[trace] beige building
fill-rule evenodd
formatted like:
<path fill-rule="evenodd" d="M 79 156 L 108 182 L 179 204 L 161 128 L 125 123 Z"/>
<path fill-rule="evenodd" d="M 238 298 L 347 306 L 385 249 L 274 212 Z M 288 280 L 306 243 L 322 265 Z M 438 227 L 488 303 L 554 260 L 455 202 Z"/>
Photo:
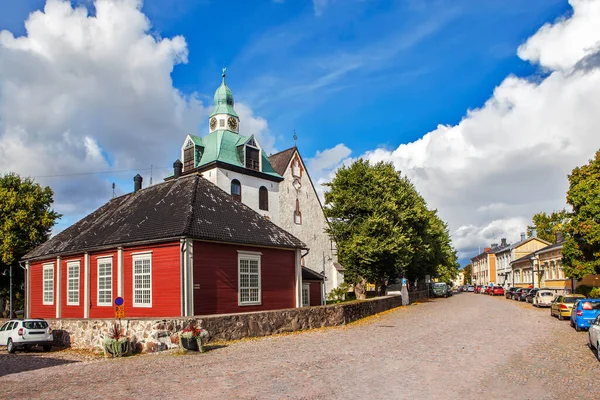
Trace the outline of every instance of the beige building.
<path fill-rule="evenodd" d="M 513 261 L 518 260 L 532 253 L 537 250 L 548 246 L 550 243 L 537 237 L 536 236 L 535 230 L 530 237 L 526 238 L 525 233 L 521 234 L 520 241 L 511 245 L 507 245 L 503 247 L 495 253 L 496 257 L 497 273 L 496 282 L 505 287 L 518 286 L 517 283 L 521 284 L 524 282 L 531 282 L 527 276 L 527 274 L 523 275 L 523 271 L 526 266 L 520 263 L 518 269 L 520 275 L 518 277 L 513 275 L 514 269 L 512 265 Z"/>

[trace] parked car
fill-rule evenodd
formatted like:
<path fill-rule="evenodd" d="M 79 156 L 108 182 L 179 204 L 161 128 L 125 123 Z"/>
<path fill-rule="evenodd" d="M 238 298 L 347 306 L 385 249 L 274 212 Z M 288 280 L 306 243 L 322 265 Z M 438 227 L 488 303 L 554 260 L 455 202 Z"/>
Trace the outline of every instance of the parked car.
<path fill-rule="evenodd" d="M 521 301 L 521 294 L 528 289 L 523 288 L 518 288 L 513 292 L 513 296 L 512 299 L 517 301 Z"/>
<path fill-rule="evenodd" d="M 492 287 L 490 286 L 485 286 L 484 291 L 483 293 L 486 294 L 488 294 L 489 296 L 490 292 L 490 291 Z"/>
<path fill-rule="evenodd" d="M 574 304 L 570 319 L 571 325 L 573 327 L 578 331 L 585 329 L 589 329 L 591 325 L 598 315 L 600 315 L 600 299 L 591 299 L 587 298 L 585 299 L 579 300 Z"/>
<path fill-rule="evenodd" d="M 566 318 L 570 318 L 573 306 L 576 301 L 580 299 L 585 298 L 585 296 L 580 294 L 568 294 L 566 295 L 560 295 L 555 298 L 550 307 L 551 311 L 551 316 L 557 316 L 560 321 Z"/>
<path fill-rule="evenodd" d="M 474 292 L 474 293 L 478 294 L 481 293 L 482 287 L 483 286 L 479 286 L 479 285 L 475 287 Z"/>
<path fill-rule="evenodd" d="M 555 293 L 550 290 L 539 289 L 533 299 L 533 303 L 532 304 L 537 307 L 550 307 L 554 299 Z"/>
<path fill-rule="evenodd" d="M 28 349 L 34 346 L 42 346 L 43 350 L 47 352 L 51 350 L 53 341 L 53 337 L 51 329 L 45 320 L 41 319 L 32 319 L 18 320 L 14 319 L 7 322 L 0 327 L 0 345 L 6 346 L 8 353 L 13 353 L 18 349 Z"/>
<path fill-rule="evenodd" d="M 505 293 L 505 297 L 508 299 L 512 299 L 512 298 L 514 291 L 518 288 L 514 287 L 510 287 Z"/>
<path fill-rule="evenodd" d="M 435 298 L 436 297 L 448 297 L 449 295 L 449 289 L 447 284 L 442 282 L 437 282 L 432 284 L 432 292 Z"/>
<path fill-rule="evenodd" d="M 519 301 L 526 301 L 526 297 L 530 289 L 531 288 L 524 288 L 519 294 L 518 302 Z"/>
<path fill-rule="evenodd" d="M 506 294 L 505 293 L 504 288 L 500 286 L 496 286 L 494 287 L 493 287 L 490 294 L 493 296 L 502 295 Z"/>
<path fill-rule="evenodd" d="M 527 292 L 526 297 L 525 299 L 527 303 L 532 303 L 533 305 L 533 299 L 538 291 L 541 290 L 538 288 L 533 288 L 535 289 L 531 289 Z"/>
<path fill-rule="evenodd" d="M 595 349 L 597 358 L 600 362 L 600 314 L 595 320 L 590 327 L 588 331 L 588 337 L 589 345 L 592 350 Z"/>
<path fill-rule="evenodd" d="M 467 292 L 473 292 L 475 291 L 475 287 L 472 285 L 468 285 L 467 288 Z"/>

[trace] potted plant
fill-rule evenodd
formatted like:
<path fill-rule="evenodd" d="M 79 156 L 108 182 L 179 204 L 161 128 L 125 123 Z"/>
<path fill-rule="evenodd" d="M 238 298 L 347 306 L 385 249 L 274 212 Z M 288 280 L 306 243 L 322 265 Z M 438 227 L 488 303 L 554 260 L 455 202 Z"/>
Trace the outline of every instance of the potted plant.
<path fill-rule="evenodd" d="M 103 348 L 105 357 L 109 357 L 109 353 L 113 357 L 120 357 L 124 355 L 131 355 L 131 346 L 130 339 L 124 335 L 119 325 L 114 321 L 113 324 L 107 336 L 104 337 L 103 342 Z"/>
<path fill-rule="evenodd" d="M 208 332 L 204 329 L 196 327 L 194 323 L 191 323 L 179 333 L 179 341 L 181 346 L 187 350 L 198 351 L 203 352 L 203 346 L 202 339 L 208 336 Z"/>

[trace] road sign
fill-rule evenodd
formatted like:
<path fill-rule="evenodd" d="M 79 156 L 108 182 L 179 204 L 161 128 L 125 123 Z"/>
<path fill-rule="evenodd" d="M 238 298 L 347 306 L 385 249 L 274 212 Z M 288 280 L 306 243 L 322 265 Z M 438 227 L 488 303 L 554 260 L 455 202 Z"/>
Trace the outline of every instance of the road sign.
<path fill-rule="evenodd" d="M 123 304 L 124 302 L 122 297 L 118 297 L 114 299 L 115 307 L 115 318 L 118 319 L 122 319 L 125 317 L 124 306 Z"/>
<path fill-rule="evenodd" d="M 426 283 L 429 284 L 431 281 L 430 275 L 426 275 L 425 278 Z"/>

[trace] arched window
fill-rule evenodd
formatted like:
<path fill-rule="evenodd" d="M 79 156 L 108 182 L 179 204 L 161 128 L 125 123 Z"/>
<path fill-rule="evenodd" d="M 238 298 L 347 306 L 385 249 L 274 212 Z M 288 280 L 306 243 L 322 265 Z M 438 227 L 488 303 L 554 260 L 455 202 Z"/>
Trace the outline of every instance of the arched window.
<path fill-rule="evenodd" d="M 268 191 L 266 187 L 262 186 L 259 189 L 259 209 L 262 210 L 268 211 L 269 207 L 268 206 Z"/>
<path fill-rule="evenodd" d="M 294 223 L 299 225 L 302 224 L 302 215 L 300 211 L 299 199 L 296 199 L 296 208 L 294 212 Z"/>
<path fill-rule="evenodd" d="M 241 185 L 239 181 L 235 179 L 231 181 L 231 194 L 234 200 L 240 201 L 241 203 Z"/>

